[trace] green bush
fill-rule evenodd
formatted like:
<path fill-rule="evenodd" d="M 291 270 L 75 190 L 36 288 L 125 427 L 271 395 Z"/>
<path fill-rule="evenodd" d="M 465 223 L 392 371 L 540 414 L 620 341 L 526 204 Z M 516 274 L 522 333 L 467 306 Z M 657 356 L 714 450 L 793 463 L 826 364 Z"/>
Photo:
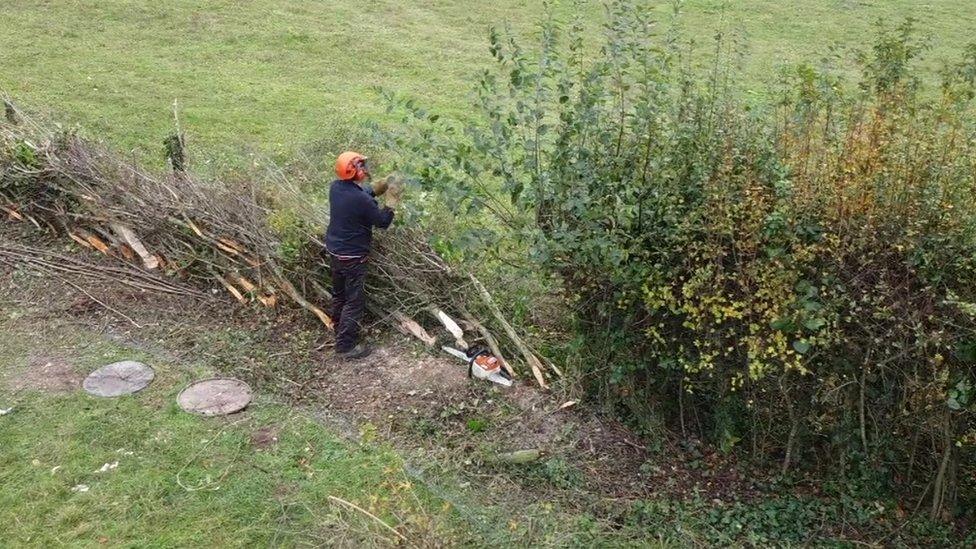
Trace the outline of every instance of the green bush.
<path fill-rule="evenodd" d="M 714 67 L 701 76 L 688 68 L 687 55 L 674 31 L 659 31 L 642 4 L 624 0 L 609 3 L 606 38 L 594 60 L 582 38 L 581 23 L 543 22 L 539 53 L 529 56 L 515 40 L 493 31 L 490 50 L 497 63 L 477 83 L 481 123 L 436 119 L 407 101 L 399 104 L 407 122 L 398 145 L 415 152 L 416 164 L 404 168 L 462 210 L 484 213 L 486 235 L 520 244 L 534 262 L 560 277 L 578 335 L 573 378 L 594 395 L 624 407 L 636 420 L 650 412 L 669 415 L 682 432 L 704 435 L 727 452 L 745 446 L 755 455 L 777 459 L 784 474 L 800 466 L 844 472 L 861 462 L 904 486 L 927 490 L 931 517 L 951 516 L 965 501 L 974 436 L 973 380 L 976 343 L 976 118 L 973 107 L 976 46 L 969 47 L 965 60 L 945 69 L 940 90 L 925 90 L 913 64 L 923 50 L 910 21 L 893 28 L 881 25 L 874 49 L 861 59 L 864 79 L 854 90 L 824 71 L 805 64 L 785 73 L 777 103 L 759 106 L 742 101 L 723 41 L 717 41 Z"/>

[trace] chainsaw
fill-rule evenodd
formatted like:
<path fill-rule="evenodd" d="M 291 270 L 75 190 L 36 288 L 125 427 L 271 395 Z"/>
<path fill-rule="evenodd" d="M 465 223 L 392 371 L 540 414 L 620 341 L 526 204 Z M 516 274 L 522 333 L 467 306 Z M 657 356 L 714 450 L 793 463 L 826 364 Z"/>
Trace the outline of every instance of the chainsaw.
<path fill-rule="evenodd" d="M 510 388 L 513 384 L 512 379 L 501 366 L 501 362 L 487 350 L 480 346 L 469 347 L 465 352 L 448 346 L 442 346 L 444 351 L 460 359 L 468 364 L 468 377 L 488 381 Z"/>

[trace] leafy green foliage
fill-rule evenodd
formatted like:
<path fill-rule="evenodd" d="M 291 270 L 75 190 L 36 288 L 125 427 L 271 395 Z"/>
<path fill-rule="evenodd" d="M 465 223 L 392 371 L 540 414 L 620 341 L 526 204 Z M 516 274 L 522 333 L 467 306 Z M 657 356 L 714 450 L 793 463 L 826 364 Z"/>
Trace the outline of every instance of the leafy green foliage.
<path fill-rule="evenodd" d="M 956 383 L 976 379 L 973 361 L 956 352 L 976 331 L 971 303 L 976 299 L 976 205 L 972 187 L 976 174 L 976 119 L 971 101 L 975 63 L 971 55 L 946 71 L 942 95 L 925 96 L 913 69 L 922 50 L 910 20 L 891 30 L 882 24 L 874 51 L 863 57 L 862 85 L 850 90 L 840 78 L 805 64 L 786 74 L 775 104 L 744 104 L 719 40 L 714 66 L 703 75 L 688 69 L 676 30 L 660 31 L 641 1 L 611 1 L 599 57 L 588 61 L 580 20 L 564 25 L 551 16 L 542 23 L 539 53 L 530 55 L 511 35 L 493 30 L 489 46 L 497 67 L 483 72 L 476 89 L 482 124 L 437 120 L 408 100 L 398 105 L 412 128 L 400 135 L 400 146 L 415 153 L 407 167 L 430 192 L 440 192 L 460 208 L 486 209 L 509 238 L 562 283 L 586 359 L 574 363 L 574 378 L 593 394 L 620 404 L 638 419 L 649 412 L 670 414 L 684 430 L 688 422 L 727 452 L 746 439 L 755 454 L 780 458 L 783 473 L 800 464 L 845 469 L 851 455 L 911 485 L 935 479 L 931 516 L 955 509 L 960 496 L 957 464 L 972 454 L 973 412 Z M 649 411 L 648 400 L 664 403 Z"/>
<path fill-rule="evenodd" d="M 479 433 L 484 431 L 488 426 L 488 421 L 483 418 L 472 418 L 466 421 L 466 425 L 468 430 L 474 433 Z"/>
<path fill-rule="evenodd" d="M 14 146 L 12 153 L 12 158 L 14 165 L 27 170 L 34 169 L 39 166 L 36 150 L 27 142 L 20 140 Z"/>
<path fill-rule="evenodd" d="M 689 529 L 699 533 L 699 544 L 706 545 L 787 546 L 808 544 L 814 541 L 840 540 L 853 535 L 897 545 L 901 543 L 929 545 L 950 545 L 955 538 L 945 525 L 922 519 L 909 520 L 899 519 L 903 513 L 888 501 L 864 501 L 851 498 L 824 499 L 805 495 L 787 494 L 781 497 L 752 502 L 734 501 L 717 501 L 707 502 L 695 497 L 687 501 L 646 500 L 635 502 L 626 518 L 627 524 L 665 533 L 675 530 Z M 901 525 L 900 529 L 893 529 L 895 523 Z"/>

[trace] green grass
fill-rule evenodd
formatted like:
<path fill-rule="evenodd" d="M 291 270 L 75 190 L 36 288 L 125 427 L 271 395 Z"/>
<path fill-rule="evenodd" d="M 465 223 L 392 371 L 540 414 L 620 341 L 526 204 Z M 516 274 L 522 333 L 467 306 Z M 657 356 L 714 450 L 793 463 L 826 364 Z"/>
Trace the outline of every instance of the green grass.
<path fill-rule="evenodd" d="M 0 369 L 5 375 L 23 370 L 29 357 L 39 352 L 68 359 L 81 374 L 104 363 L 125 358 L 147 360 L 157 368 L 157 379 L 148 389 L 132 397 L 97 399 L 79 391 L 58 395 L 28 390 L 15 393 L 0 386 L 0 408 L 15 406 L 0 422 L 0 546 L 94 546 L 105 542 L 115 546 L 208 546 L 231 547 L 310 544 L 375 544 L 394 536 L 369 518 L 329 499 L 331 495 L 364 507 L 415 540 L 434 534 L 446 540 L 454 539 L 452 510 L 422 487 L 410 482 L 398 453 L 378 443 L 353 444 L 332 434 L 307 417 L 261 398 L 247 412 L 228 418 L 202 418 L 179 411 L 174 396 L 187 380 L 204 372 L 167 363 L 147 353 L 115 344 L 91 333 L 60 325 L 51 332 L 13 320 L 0 319 Z M 260 449 L 251 443 L 252 433 L 264 427 L 277 433 L 278 443 Z M 117 469 L 97 473 L 104 464 L 118 462 Z M 86 493 L 71 490 L 81 484 L 90 487 Z"/>
<path fill-rule="evenodd" d="M 470 447 L 446 448 L 436 456 L 419 449 L 394 449 L 371 423 L 358 424 L 358 442 L 338 435 L 315 419 L 315 410 L 297 410 L 274 402 L 260 393 L 247 411 L 225 418 L 203 418 L 183 413 L 174 402 L 177 394 L 189 381 L 213 375 L 209 365 L 182 362 L 171 356 L 175 344 L 164 337 L 148 345 L 109 336 L 61 315 L 59 305 L 11 306 L 0 291 L 0 409 L 15 408 L 0 420 L 0 547 L 95 546 L 153 547 L 386 546 L 396 536 L 373 520 L 330 499 L 337 497 L 365 508 L 418 544 L 436 541 L 439 546 L 647 546 L 687 540 L 694 535 L 672 530 L 660 535 L 638 528 L 617 529 L 585 508 L 522 491 L 520 485 L 579 490 L 577 472 L 558 459 L 528 470 L 463 472 L 453 463 L 477 456 Z M 157 376 L 151 386 L 133 396 L 110 399 L 95 398 L 78 389 L 64 393 L 13 389 L 12 377 L 41 360 L 70 364 L 79 378 L 101 365 L 123 359 L 141 360 L 155 367 Z M 262 430 L 277 433 L 278 442 L 262 448 L 251 437 Z M 247 346 L 213 350 L 219 356 L 256 352 L 255 346 Z M 19 271 L 14 278 L 29 285 L 45 284 Z M 342 432 L 363 418 L 344 417 Z M 116 469 L 98 473 L 103 465 L 118 462 Z M 86 485 L 86 493 L 71 489 Z"/>
<path fill-rule="evenodd" d="M 183 125 L 199 158 L 253 151 L 287 157 L 311 143 L 365 146 L 359 127 L 363 121 L 388 121 L 374 85 L 419 98 L 434 107 L 456 114 L 466 111 L 473 74 L 490 63 L 486 42 L 488 25 L 509 23 L 522 36 L 533 33 L 542 3 L 528 0 L 500 0 L 476 3 L 439 0 L 404 2 L 398 0 L 309 2 L 295 0 L 134 2 L 121 0 L 50 2 L 35 0 L 7 0 L 0 10 L 0 87 L 30 107 L 52 110 L 54 114 L 139 155 L 160 158 L 162 138 L 172 129 L 171 105 L 175 97 L 182 103 Z M 864 47 L 875 20 L 916 16 L 932 44 L 931 59 L 951 58 L 970 38 L 974 18 L 970 0 L 937 0 L 923 4 L 910 0 L 811 0 L 800 2 L 769 0 L 687 0 L 681 25 L 708 52 L 712 36 L 720 29 L 742 35 L 748 53 L 741 75 L 758 90 L 781 66 L 800 60 L 818 61 L 831 46 Z M 595 37 L 603 11 L 599 3 L 590 1 L 585 8 Z M 663 20 L 670 11 L 668 3 L 662 1 L 656 9 Z M 569 13 L 565 1 L 558 12 Z"/>

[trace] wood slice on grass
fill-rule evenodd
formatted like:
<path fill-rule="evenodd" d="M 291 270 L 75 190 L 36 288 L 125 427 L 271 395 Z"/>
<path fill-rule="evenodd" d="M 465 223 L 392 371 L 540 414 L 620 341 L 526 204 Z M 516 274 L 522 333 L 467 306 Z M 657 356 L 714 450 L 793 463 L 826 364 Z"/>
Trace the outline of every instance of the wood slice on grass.
<path fill-rule="evenodd" d="M 132 394 L 141 391 L 151 383 L 155 376 L 154 370 L 146 364 L 134 361 L 122 361 L 106 365 L 94 371 L 83 381 L 83 389 L 90 394 L 102 397 L 115 397 Z"/>
<path fill-rule="evenodd" d="M 192 383 L 181 391 L 177 398 L 177 401 L 182 410 L 198 415 L 207 416 L 227 415 L 243 410 L 250 403 L 252 396 L 251 388 L 242 381 L 232 378 L 209 378 Z"/>

